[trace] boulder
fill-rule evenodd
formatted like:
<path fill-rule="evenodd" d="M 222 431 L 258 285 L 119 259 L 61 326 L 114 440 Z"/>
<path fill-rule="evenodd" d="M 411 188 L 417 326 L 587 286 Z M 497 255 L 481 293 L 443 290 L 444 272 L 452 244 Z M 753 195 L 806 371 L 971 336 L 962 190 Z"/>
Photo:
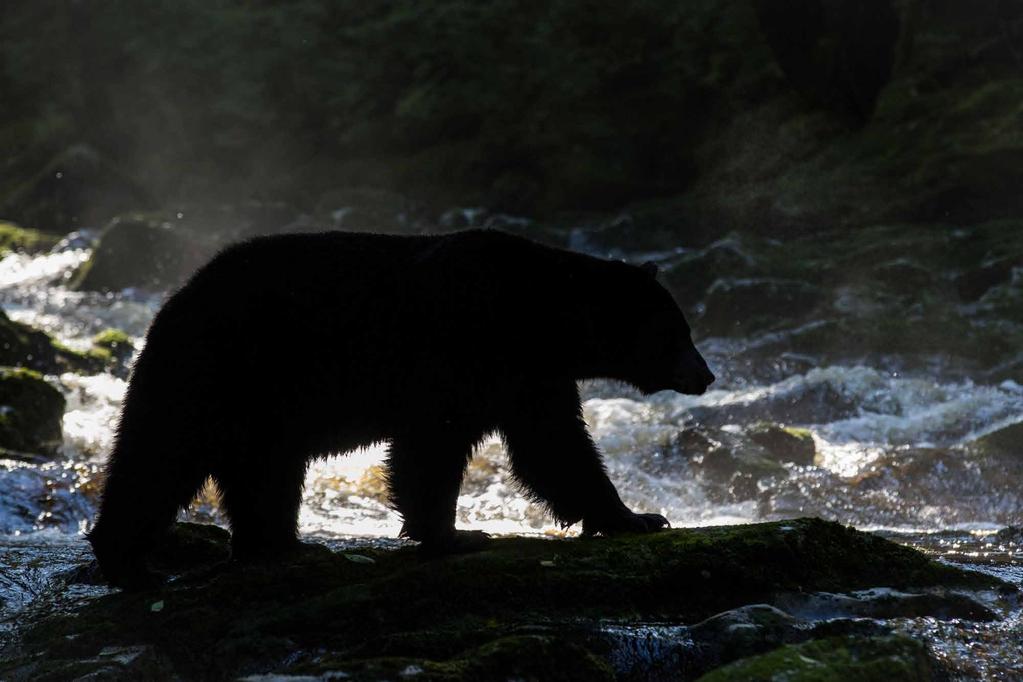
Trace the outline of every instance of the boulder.
<path fill-rule="evenodd" d="M 775 461 L 792 463 L 804 466 L 814 465 L 816 449 L 812 435 L 809 430 L 795 427 L 788 427 L 766 422 L 759 422 L 748 428 L 745 433 L 752 441 L 763 448 L 767 456 Z"/>
<path fill-rule="evenodd" d="M 702 315 L 694 323 L 704 335 L 719 336 L 732 336 L 779 327 L 789 323 L 807 318 L 822 299 L 822 290 L 806 282 L 776 278 L 723 278 L 714 282 L 707 291 Z"/>
<path fill-rule="evenodd" d="M 180 284 L 213 254 L 216 248 L 216 242 L 192 234 L 186 235 L 164 223 L 139 215 L 116 218 L 105 227 L 89 260 L 82 265 L 72 281 L 72 288 L 85 291 L 118 291 L 131 287 L 155 290 L 165 290 Z"/>
<path fill-rule="evenodd" d="M 0 367 L 0 452 L 11 451 L 15 453 L 53 455 L 62 442 L 62 422 L 65 406 L 65 400 L 62 394 L 45 381 L 40 373 L 21 368 Z"/>
<path fill-rule="evenodd" d="M 938 669 L 930 659 L 923 643 L 900 634 L 879 637 L 842 636 L 783 646 L 770 652 L 740 660 L 713 671 L 699 678 L 697 682 L 731 682 L 737 680 L 748 682 L 773 682 L 780 680 L 795 682 L 809 682 L 823 680 L 857 680 L 863 682 L 889 682 L 896 680 L 911 682 L 932 682 Z"/>

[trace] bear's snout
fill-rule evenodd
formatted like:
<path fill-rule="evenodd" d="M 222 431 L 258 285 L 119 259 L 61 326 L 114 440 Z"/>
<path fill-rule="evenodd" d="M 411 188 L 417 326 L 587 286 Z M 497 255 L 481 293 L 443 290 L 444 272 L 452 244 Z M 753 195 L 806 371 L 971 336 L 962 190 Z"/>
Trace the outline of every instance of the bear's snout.
<path fill-rule="evenodd" d="M 695 350 L 683 360 L 682 365 L 676 372 L 677 391 L 688 395 L 703 395 L 716 378 L 709 368 L 702 356 Z"/>

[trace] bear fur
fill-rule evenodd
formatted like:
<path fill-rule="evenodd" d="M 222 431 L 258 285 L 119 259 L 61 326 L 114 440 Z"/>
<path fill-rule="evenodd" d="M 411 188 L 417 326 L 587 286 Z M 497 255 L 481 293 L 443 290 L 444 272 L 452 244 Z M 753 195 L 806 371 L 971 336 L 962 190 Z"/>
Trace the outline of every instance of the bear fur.
<path fill-rule="evenodd" d="M 146 566 L 147 553 L 209 477 L 216 483 L 231 526 L 233 555 L 240 559 L 275 555 L 297 546 L 297 519 L 306 468 L 312 458 L 389 441 L 387 468 L 393 505 L 403 515 L 403 535 L 420 542 L 424 551 L 443 553 L 477 548 L 487 536 L 454 529 L 460 483 L 475 446 L 490 433 L 498 431 L 506 443 L 513 472 L 526 493 L 565 526 L 582 521 L 584 534 L 658 530 L 668 524 L 660 514 L 635 514 L 621 502 L 583 422 L 577 380 L 602 377 L 627 382 L 648 393 L 665 389 L 701 394 L 714 378 L 691 341 L 689 327 L 671 295 L 655 279 L 656 269 L 609 261 L 549 247 L 500 232 L 475 230 L 436 236 L 402 236 L 336 232 L 260 237 L 225 249 L 173 294 L 155 317 L 131 375 L 108 465 L 100 513 L 89 538 L 106 580 L 124 587 L 144 587 L 153 579 Z"/>

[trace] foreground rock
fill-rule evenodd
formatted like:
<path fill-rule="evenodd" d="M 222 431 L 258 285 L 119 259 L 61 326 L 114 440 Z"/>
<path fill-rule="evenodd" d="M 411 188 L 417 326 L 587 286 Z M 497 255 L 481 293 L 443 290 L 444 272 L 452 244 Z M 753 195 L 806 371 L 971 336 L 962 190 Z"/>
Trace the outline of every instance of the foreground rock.
<path fill-rule="evenodd" d="M 740 680 L 747 682 L 770 682 L 781 679 L 793 682 L 833 680 L 895 680 L 927 682 L 935 678 L 934 667 L 928 659 L 926 649 L 920 642 L 901 636 L 880 637 L 838 637 L 785 646 L 765 654 L 740 660 L 701 677 L 699 682 L 728 682 Z"/>
<path fill-rule="evenodd" d="M 766 602 L 793 592 L 844 592 L 883 586 L 899 589 L 940 587 L 993 588 L 995 579 L 935 563 L 913 550 L 833 523 L 807 519 L 758 525 L 668 531 L 648 536 L 587 540 L 499 539 L 485 552 L 433 560 L 422 560 L 414 549 L 332 552 L 316 545 L 285 561 L 241 567 L 227 562 L 226 532 L 210 527 L 180 525 L 161 554 L 163 569 L 179 576 L 161 590 L 145 594 L 113 593 L 66 612 L 55 608 L 23 625 L 19 640 L 0 653 L 0 677 L 7 679 L 62 679 L 90 674 L 114 678 L 229 678 L 266 673 L 317 675 L 340 672 L 355 679 L 381 679 L 416 673 L 419 679 L 609 679 L 624 672 L 604 626 L 655 620 L 679 625 L 694 623 L 727 609 Z M 715 665 L 750 653 L 750 646 L 718 646 Z M 673 673 L 682 679 L 704 672 L 683 661 Z M 735 628 L 703 625 L 697 629 L 705 640 L 716 630 L 729 634 Z M 774 629 L 787 627 L 783 613 Z M 772 642 L 770 633 L 756 642 Z M 776 646 L 790 640 L 778 635 Z M 643 674 L 633 665 L 629 675 Z"/>

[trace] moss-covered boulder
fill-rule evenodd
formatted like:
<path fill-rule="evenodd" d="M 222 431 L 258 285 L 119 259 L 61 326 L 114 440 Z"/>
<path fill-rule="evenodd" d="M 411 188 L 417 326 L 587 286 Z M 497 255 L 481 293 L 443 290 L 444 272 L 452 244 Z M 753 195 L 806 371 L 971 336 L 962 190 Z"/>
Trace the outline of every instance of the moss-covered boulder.
<path fill-rule="evenodd" d="M 935 679 L 936 669 L 928 657 L 926 647 L 920 642 L 903 636 L 863 637 L 850 636 L 826 639 L 784 646 L 765 654 L 740 660 L 711 672 L 699 678 L 699 682 L 775 682 L 779 680 L 790 682 L 821 682 L 855 680 L 859 682 L 890 682 L 895 679 L 910 682 L 930 682 Z"/>
<path fill-rule="evenodd" d="M 134 354 L 135 348 L 129 336 L 123 331 L 113 328 L 107 328 L 95 335 L 91 340 L 92 344 L 88 354 L 102 365 L 117 376 L 126 376 L 129 364 Z"/>
<path fill-rule="evenodd" d="M 17 642 L 4 650 L 0 673 L 5 679 L 57 679 L 74 669 L 79 675 L 111 664 L 102 654 L 118 647 L 146 647 L 145 661 L 162 661 L 168 675 L 222 679 L 257 673 L 347 674 L 359 679 L 375 679 L 411 668 L 429 671 L 433 679 L 487 679 L 513 669 L 528 677 L 579 679 L 576 669 L 599 678 L 608 676 L 606 652 L 578 635 L 580 627 L 610 620 L 626 624 L 641 618 L 692 624 L 728 608 L 769 601 L 777 594 L 800 591 L 840 592 L 876 586 L 908 587 L 947 586 L 983 589 L 997 585 L 996 579 L 933 562 L 915 551 L 834 523 L 807 519 L 757 525 L 679 530 L 634 537 L 556 540 L 519 538 L 497 539 L 485 552 L 427 560 L 411 548 L 390 551 L 370 548 L 334 552 L 315 546 L 285 560 L 260 565 L 224 563 L 226 533 L 181 525 L 161 564 L 181 576 L 158 591 L 140 594 L 114 593 L 84 604 L 69 614 L 59 609 L 24 625 Z M 134 673 L 129 663 L 120 672 L 126 677 Z"/>
<path fill-rule="evenodd" d="M 216 247 L 212 241 L 176 230 L 164 223 L 141 215 L 116 218 L 105 227 L 89 260 L 83 263 L 72 282 L 74 288 L 87 291 L 118 291 L 131 287 L 159 290 L 171 288 L 181 283 L 200 265 L 211 256 Z"/>
<path fill-rule="evenodd" d="M 62 441 L 62 420 L 66 401 L 59 391 L 48 384 L 39 373 L 27 369 L 0 367 L 0 452 L 6 450 L 21 453 L 53 454 Z"/>
<path fill-rule="evenodd" d="M 806 429 L 791 427 L 765 422 L 758 422 L 746 430 L 746 435 L 755 443 L 761 446 L 769 457 L 779 462 L 789 462 L 800 465 L 807 466 L 814 464 L 816 453 L 816 447 L 811 432 Z"/>
<path fill-rule="evenodd" d="M 22 367 L 48 374 L 55 374 L 67 371 L 88 372 L 99 371 L 103 366 L 103 360 L 88 352 L 84 353 L 73 350 L 62 345 L 45 332 L 12 320 L 0 308 L 0 366 Z"/>

